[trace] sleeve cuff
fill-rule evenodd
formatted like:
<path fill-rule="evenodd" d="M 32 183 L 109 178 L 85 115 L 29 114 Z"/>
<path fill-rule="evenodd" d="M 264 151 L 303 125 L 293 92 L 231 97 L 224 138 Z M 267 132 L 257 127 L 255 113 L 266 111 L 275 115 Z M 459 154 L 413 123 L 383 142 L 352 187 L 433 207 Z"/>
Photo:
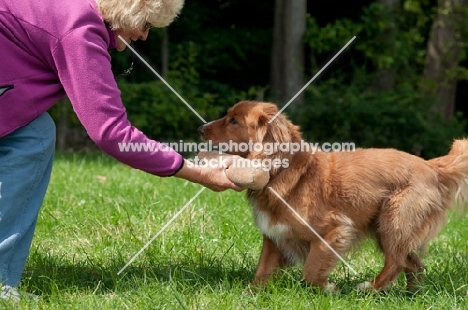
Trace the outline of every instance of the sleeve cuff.
<path fill-rule="evenodd" d="M 180 165 L 179 168 L 176 169 L 173 174 L 172 174 L 168 176 L 173 176 L 179 171 L 182 169 L 185 163 L 185 159 L 183 157 Z"/>

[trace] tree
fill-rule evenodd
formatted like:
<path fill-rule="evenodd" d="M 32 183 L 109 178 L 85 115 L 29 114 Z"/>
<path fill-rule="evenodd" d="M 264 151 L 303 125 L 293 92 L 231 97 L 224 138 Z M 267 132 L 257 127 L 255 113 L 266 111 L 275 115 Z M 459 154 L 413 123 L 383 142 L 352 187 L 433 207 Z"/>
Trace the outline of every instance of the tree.
<path fill-rule="evenodd" d="M 383 12 L 381 13 L 385 14 L 389 22 L 386 26 L 386 29 L 382 33 L 380 40 L 385 47 L 386 52 L 393 54 L 394 50 L 394 46 L 398 31 L 398 27 L 397 22 L 395 19 L 396 13 L 402 12 L 400 6 L 402 1 L 398 0 L 378 0 L 378 2 L 384 6 Z M 379 68 L 380 70 L 377 81 L 379 89 L 385 91 L 391 90 L 395 87 L 396 69 L 394 66 L 387 64 L 384 68 Z"/>
<path fill-rule="evenodd" d="M 441 114 L 448 118 L 454 115 L 456 88 L 457 82 L 457 78 L 454 73 L 454 69 L 459 65 L 462 55 L 461 32 L 466 26 L 463 10 L 463 6 L 468 4 L 468 0 L 439 0 L 437 15 L 432 26 L 429 39 L 427 46 L 427 54 L 425 60 L 424 75 L 424 89 L 425 93 L 434 98 L 435 102 L 432 108 L 433 111 Z"/>
<path fill-rule="evenodd" d="M 303 71 L 304 65 L 304 44 L 303 40 L 306 28 L 306 10 L 307 12 L 306 0 L 275 0 L 275 5 L 273 37 L 273 43 L 271 61 L 271 93 L 274 101 L 284 104 L 290 100 L 304 85 Z M 300 105 L 303 100 L 302 94 L 295 99 L 296 104 Z"/>

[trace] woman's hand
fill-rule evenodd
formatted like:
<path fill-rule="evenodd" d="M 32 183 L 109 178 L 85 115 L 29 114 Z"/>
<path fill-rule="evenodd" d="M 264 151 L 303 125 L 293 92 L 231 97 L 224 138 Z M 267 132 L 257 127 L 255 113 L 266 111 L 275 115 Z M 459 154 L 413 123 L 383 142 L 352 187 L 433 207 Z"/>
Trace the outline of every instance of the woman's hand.
<path fill-rule="evenodd" d="M 225 173 L 225 169 L 231 165 L 232 165 L 235 156 L 230 156 L 215 164 L 211 163 L 206 165 L 199 165 L 184 159 L 185 161 L 184 166 L 173 176 L 180 178 L 185 179 L 191 182 L 198 183 L 216 192 L 223 191 L 227 189 L 232 189 L 236 191 L 241 191 L 245 188 L 241 187 L 229 180 Z"/>

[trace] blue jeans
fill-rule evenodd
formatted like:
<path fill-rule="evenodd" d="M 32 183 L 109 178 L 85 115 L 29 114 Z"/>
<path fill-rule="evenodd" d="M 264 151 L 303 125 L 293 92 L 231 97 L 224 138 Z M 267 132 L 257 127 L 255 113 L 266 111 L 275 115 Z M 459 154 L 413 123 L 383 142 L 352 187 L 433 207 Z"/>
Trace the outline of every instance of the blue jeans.
<path fill-rule="evenodd" d="M 27 125 L 18 129 L 9 135 L 0 138 L 0 283 L 12 286 L 18 286 L 22 275 L 29 252 L 40 208 L 47 189 L 52 168 L 56 135 L 54 122 L 48 113 L 44 113 Z"/>

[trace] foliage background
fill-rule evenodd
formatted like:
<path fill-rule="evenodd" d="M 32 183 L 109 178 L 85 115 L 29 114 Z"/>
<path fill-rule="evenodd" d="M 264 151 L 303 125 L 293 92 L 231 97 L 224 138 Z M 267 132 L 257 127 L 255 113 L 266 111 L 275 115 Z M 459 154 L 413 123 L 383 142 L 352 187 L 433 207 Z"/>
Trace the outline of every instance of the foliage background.
<path fill-rule="evenodd" d="M 453 139 L 466 136 L 466 121 L 463 113 L 468 95 L 465 89 L 467 77 L 465 47 L 461 65 L 454 70 L 459 82 L 455 115 L 449 119 L 430 112 L 434 99 L 422 94 L 422 74 L 431 24 L 436 16 L 437 0 L 402 0 L 402 11 L 397 14 L 384 14 L 381 5 L 375 1 L 360 1 L 350 2 L 333 0 L 326 3 L 311 1 L 307 3 L 307 29 L 304 37 L 305 63 L 303 70 L 307 82 L 353 35 L 358 38 L 305 90 L 303 106 L 292 105 L 285 111 L 296 124 L 300 125 L 307 141 L 353 141 L 358 147 L 394 147 L 428 158 L 446 153 Z M 271 100 L 270 77 L 274 1 L 220 0 L 187 1 L 180 17 L 167 30 L 169 59 L 167 80 L 190 105 L 207 121 L 215 119 L 228 107 L 240 100 L 249 99 Z M 132 75 L 119 83 L 130 120 L 150 137 L 162 141 L 195 141 L 199 139 L 197 129 L 201 122 L 146 66 L 137 59 Z M 161 73 L 163 29 L 152 29 L 147 42 L 137 42 L 135 48 L 157 71 Z M 384 92 L 377 87 L 375 82 L 382 70 L 390 69 L 396 72 L 395 87 Z M 128 67 L 132 60 L 131 51 L 120 53 L 112 52 L 114 72 L 118 74 Z M 82 130 L 72 111 L 66 110 L 69 129 Z M 398 32 L 389 42 L 384 36 L 398 25 Z M 68 147 L 76 151 L 79 139 L 71 138 Z M 54 107 L 53 114 L 57 120 L 64 108 Z M 281 108 L 286 102 L 276 102 Z"/>

